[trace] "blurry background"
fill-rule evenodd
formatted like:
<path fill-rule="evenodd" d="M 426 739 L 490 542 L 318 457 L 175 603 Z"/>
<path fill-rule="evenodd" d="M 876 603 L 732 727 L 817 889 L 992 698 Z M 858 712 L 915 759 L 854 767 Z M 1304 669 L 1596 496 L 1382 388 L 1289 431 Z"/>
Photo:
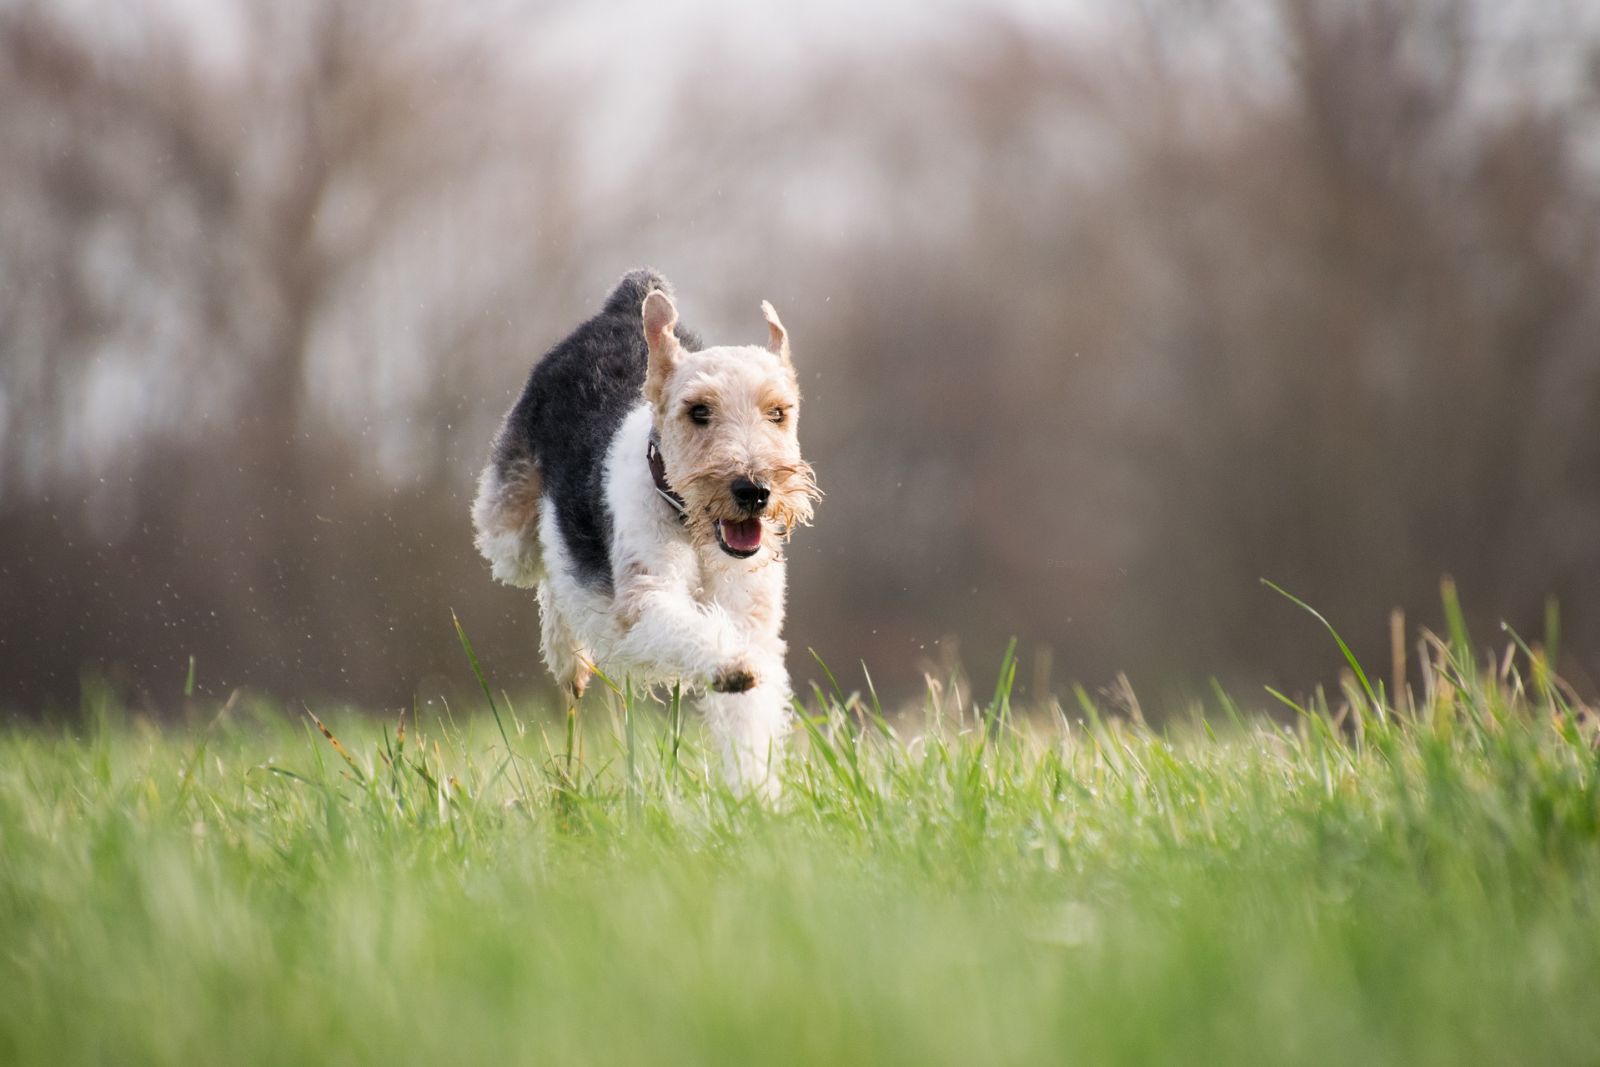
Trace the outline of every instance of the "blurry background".
<path fill-rule="evenodd" d="M 881 690 L 910 694 L 927 668 L 959 661 L 988 678 L 1008 635 L 1021 637 L 1024 682 L 1102 684 L 1124 669 L 1141 691 L 1330 677 L 1337 653 L 1311 620 L 1257 584 L 1269 576 L 1319 606 L 1366 656 L 1386 664 L 1388 610 L 1435 621 L 1439 576 L 1453 573 L 1486 641 L 1499 619 L 1538 632 L 1546 595 L 1561 598 L 1568 675 L 1600 675 L 1600 11 L 1579 0 L 1164 0 L 1145 3 L 621 4 L 335 0 L 0 0 L 0 706 L 29 715 L 75 706 L 82 677 L 104 678 L 159 711 L 177 702 L 192 654 L 199 688 L 390 706 L 469 681 L 449 620 L 455 609 L 499 685 L 542 685 L 532 595 L 494 586 L 472 548 L 467 508 L 492 429 L 537 355 L 588 314 L 623 270 L 648 262 L 675 280 L 685 318 L 717 341 L 760 341 L 759 299 L 772 298 L 791 330 L 807 396 L 801 434 L 829 497 L 792 547 L 790 638 L 802 680 L 812 645 L 845 677 L 866 659 Z"/>

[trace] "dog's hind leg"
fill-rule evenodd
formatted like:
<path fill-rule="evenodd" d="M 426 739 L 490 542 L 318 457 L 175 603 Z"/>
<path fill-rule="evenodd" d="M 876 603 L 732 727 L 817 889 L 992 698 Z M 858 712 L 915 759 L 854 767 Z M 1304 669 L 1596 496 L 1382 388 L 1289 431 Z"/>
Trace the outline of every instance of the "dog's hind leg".
<path fill-rule="evenodd" d="M 592 656 L 583 648 L 576 635 L 558 610 L 548 581 L 540 581 L 537 590 L 541 621 L 541 653 L 548 668 L 558 684 L 574 698 L 581 698 L 593 674 Z"/>
<path fill-rule="evenodd" d="M 472 511 L 476 547 L 491 564 L 493 577 L 504 583 L 523 588 L 533 587 L 539 576 L 538 521 L 542 479 L 530 453 L 511 451 L 497 444 L 497 455 L 482 471 Z"/>

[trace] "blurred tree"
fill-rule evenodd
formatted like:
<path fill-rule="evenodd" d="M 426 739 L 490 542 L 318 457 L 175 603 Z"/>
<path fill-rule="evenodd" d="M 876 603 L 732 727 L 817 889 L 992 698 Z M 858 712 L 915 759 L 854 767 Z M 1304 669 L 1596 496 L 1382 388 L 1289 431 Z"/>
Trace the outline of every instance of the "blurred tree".
<path fill-rule="evenodd" d="M 475 578 L 463 552 L 439 553 L 434 546 L 459 534 L 459 465 L 440 461 L 461 403 L 439 395 L 440 383 L 471 380 L 470 362 L 500 350 L 535 295 L 505 282 L 561 250 L 523 215 L 532 187 L 547 210 L 561 197 L 561 122 L 536 110 L 486 111 L 485 99 L 509 99 L 513 89 L 484 38 L 419 5 L 317 3 L 235 5 L 207 37 L 182 29 L 172 8 L 147 6 L 130 39 L 100 38 L 48 4 L 11 5 L 0 16 L 0 70 L 6 71 L 4 249 L 5 408 L 10 439 L 26 444 L 0 456 L 0 529 L 28 554 L 9 557 L 4 583 L 21 607 L 8 616 L 7 651 L 31 663 L 18 696 L 68 692 L 82 666 L 129 664 L 142 684 L 177 683 L 191 651 L 219 682 L 400 698 L 419 678 L 391 663 L 386 650 L 445 637 L 442 582 Z M 498 182 L 476 211 L 457 199 Z M 408 351 L 386 352 L 382 343 L 415 331 Z M 427 623 L 411 610 L 414 598 L 435 602 Z M 207 60 L 207 48 L 237 51 L 228 61 Z M 382 463 L 382 447 L 405 455 L 399 466 Z"/>

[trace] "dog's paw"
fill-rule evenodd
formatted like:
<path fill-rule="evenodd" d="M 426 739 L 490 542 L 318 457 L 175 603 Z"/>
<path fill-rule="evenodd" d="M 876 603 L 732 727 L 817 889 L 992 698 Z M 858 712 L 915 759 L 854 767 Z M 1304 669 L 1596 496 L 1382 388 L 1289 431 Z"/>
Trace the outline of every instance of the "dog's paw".
<path fill-rule="evenodd" d="M 753 688 L 757 682 L 757 678 L 752 667 L 741 661 L 720 669 L 712 678 L 711 687 L 714 691 L 721 693 L 743 693 Z"/>

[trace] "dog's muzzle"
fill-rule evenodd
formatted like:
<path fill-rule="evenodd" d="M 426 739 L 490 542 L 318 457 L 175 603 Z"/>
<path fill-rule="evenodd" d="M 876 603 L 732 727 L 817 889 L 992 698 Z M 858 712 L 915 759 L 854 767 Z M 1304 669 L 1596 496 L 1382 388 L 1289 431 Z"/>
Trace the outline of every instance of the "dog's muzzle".
<path fill-rule="evenodd" d="M 770 488 L 744 476 L 739 476 L 730 483 L 729 492 L 735 504 L 746 517 L 741 519 L 724 519 L 716 522 L 715 529 L 719 546 L 727 553 L 738 558 L 750 558 L 760 550 L 764 527 L 760 515 L 766 509 L 770 496 Z"/>

